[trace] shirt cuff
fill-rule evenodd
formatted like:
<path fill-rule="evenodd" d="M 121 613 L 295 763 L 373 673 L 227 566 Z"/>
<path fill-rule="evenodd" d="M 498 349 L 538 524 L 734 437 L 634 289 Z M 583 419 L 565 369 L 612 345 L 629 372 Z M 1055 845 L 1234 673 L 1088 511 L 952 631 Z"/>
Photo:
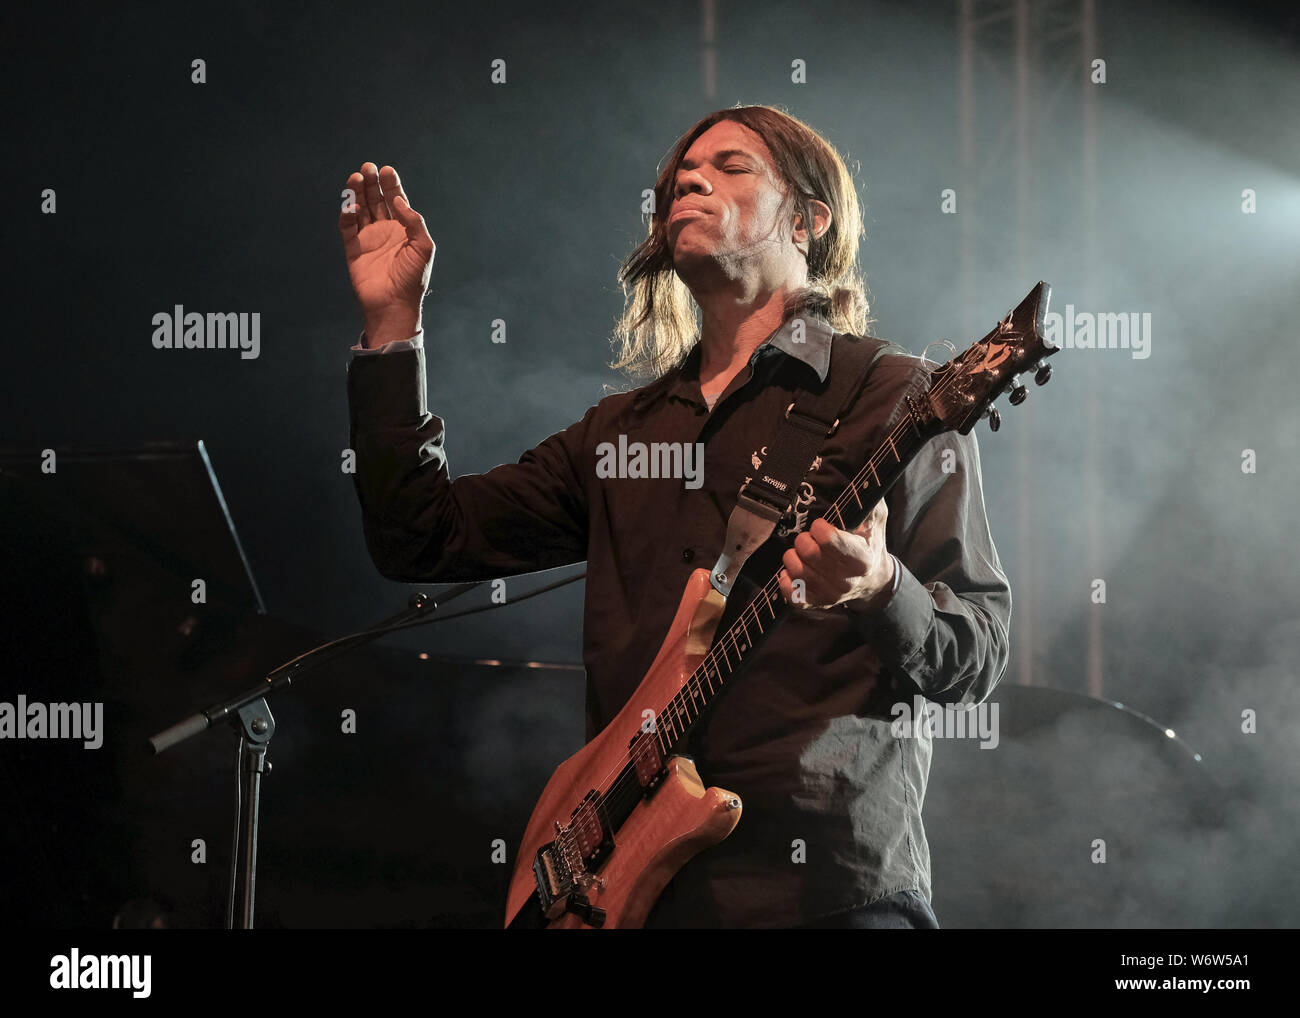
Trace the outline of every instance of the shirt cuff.
<path fill-rule="evenodd" d="M 905 662 L 921 649 L 933 625 L 935 606 L 931 592 L 894 556 L 895 565 L 894 585 L 888 600 L 877 611 L 867 612 L 862 601 L 848 601 L 849 611 L 858 629 L 884 657 L 897 664 Z"/>
<path fill-rule="evenodd" d="M 423 331 L 421 328 L 410 340 L 395 340 L 374 348 L 368 348 L 364 346 L 365 334 L 363 329 L 358 344 L 351 348 L 355 355 L 367 356 L 395 352 L 405 350 L 422 349 L 423 341 Z"/>
<path fill-rule="evenodd" d="M 359 351 L 356 347 L 348 369 L 348 391 L 354 425 L 366 428 L 405 425 L 413 421 L 423 421 L 428 414 L 425 365 L 421 331 L 410 340 L 393 341 L 375 349 Z"/>

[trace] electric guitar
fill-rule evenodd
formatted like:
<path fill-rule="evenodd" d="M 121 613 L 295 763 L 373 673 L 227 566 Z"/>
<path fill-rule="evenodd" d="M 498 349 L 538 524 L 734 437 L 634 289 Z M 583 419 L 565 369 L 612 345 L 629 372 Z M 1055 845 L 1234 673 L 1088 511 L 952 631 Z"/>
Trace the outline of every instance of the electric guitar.
<path fill-rule="evenodd" d="M 668 633 L 649 671 L 623 709 L 594 739 L 555 770 L 527 824 L 507 895 L 506 926 L 511 925 L 525 909 L 534 909 L 548 928 L 640 927 L 665 886 L 690 858 L 727 837 L 741 820 L 742 804 L 736 793 L 703 784 L 691 759 L 673 754 L 691 728 L 790 610 L 774 575 L 719 633 L 727 601 L 711 584 L 709 569 L 692 573 Z M 1042 336 L 1051 287 L 1042 282 L 981 341 L 932 372 L 928 392 L 907 399 L 907 412 L 824 516 L 844 530 L 853 530 L 890 488 L 926 441 L 947 430 L 967 434 L 983 416 L 996 432 L 1001 421 L 993 400 L 1010 388 L 1009 403 L 1019 406 L 1028 393 L 1017 374 L 1032 367 L 1036 384 L 1045 384 L 1052 373 L 1046 358 L 1057 351 Z M 646 704 L 660 705 L 649 722 L 642 719 Z"/>

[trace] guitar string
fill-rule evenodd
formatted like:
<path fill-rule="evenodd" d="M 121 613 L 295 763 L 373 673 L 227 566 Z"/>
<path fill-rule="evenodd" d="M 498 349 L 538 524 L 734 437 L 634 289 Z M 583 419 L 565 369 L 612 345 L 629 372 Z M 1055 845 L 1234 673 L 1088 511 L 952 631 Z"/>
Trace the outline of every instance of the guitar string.
<path fill-rule="evenodd" d="M 771 606 L 777 598 L 783 599 L 779 583 L 780 569 L 777 574 L 766 582 L 756 597 L 741 611 L 737 618 L 721 635 L 717 643 L 703 655 L 700 662 L 676 693 L 669 700 L 668 708 L 689 688 L 694 687 L 705 700 L 703 689 L 698 682 L 698 674 L 709 664 L 711 659 L 718 682 L 718 689 L 722 688 L 735 671 L 723 651 L 723 659 L 726 663 L 728 675 L 724 678 L 715 653 L 723 647 L 725 640 L 730 638 L 738 659 L 738 666 L 744 663 L 744 655 L 754 646 L 746 628 L 747 645 L 743 653 L 735 641 L 735 630 L 751 613 L 762 634 L 763 631 L 756 607 L 761 600 L 772 615 L 774 625 L 777 620 L 775 611 Z M 869 468 L 878 485 L 878 467 L 885 465 L 885 444 L 893 450 L 895 462 L 902 464 L 895 443 L 916 426 L 913 412 L 910 408 L 900 419 L 898 424 L 870 458 L 867 463 L 854 477 L 852 481 L 831 504 L 830 509 L 835 511 L 843 524 L 844 520 L 841 500 L 848 506 L 846 496 L 851 493 L 861 508 L 865 508 L 857 491 L 860 486 L 866 491 L 866 483 L 862 480 Z M 597 787 L 597 801 L 604 801 L 619 791 L 629 778 L 636 779 L 635 757 L 629 754 L 629 759 L 633 766 L 631 772 L 624 774 L 628 763 L 619 763 L 608 772 Z M 579 816 L 573 817 L 569 825 L 562 828 L 556 840 L 561 842 L 562 851 L 574 849 L 577 836 L 575 828 L 583 807 L 579 806 Z M 936 396 L 941 395 L 957 380 L 955 375 L 942 379 L 929 393 Z M 679 740 L 699 716 L 673 736 Z M 717 690 L 711 690 L 709 696 L 717 696 Z M 583 804 L 589 809 L 594 808 L 594 804 Z M 609 786 L 602 789 L 603 782 L 610 782 Z M 655 718 L 663 717 L 665 712 L 660 712 Z"/>

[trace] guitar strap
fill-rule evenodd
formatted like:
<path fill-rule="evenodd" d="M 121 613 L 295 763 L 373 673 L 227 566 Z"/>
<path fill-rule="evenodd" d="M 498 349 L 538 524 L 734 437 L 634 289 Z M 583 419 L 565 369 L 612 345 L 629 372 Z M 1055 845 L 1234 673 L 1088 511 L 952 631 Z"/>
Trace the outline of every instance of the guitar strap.
<path fill-rule="evenodd" d="M 872 365 L 886 350 L 888 343 L 880 339 L 834 333 L 827 377 L 819 390 L 804 390 L 787 406 L 759 470 L 741 489 L 729 519 L 723 551 L 711 571 L 712 587 L 726 597 L 750 555 L 768 539 L 782 515 L 792 506 L 794 498 L 825 440 L 834 434 L 854 395 L 859 392 Z"/>

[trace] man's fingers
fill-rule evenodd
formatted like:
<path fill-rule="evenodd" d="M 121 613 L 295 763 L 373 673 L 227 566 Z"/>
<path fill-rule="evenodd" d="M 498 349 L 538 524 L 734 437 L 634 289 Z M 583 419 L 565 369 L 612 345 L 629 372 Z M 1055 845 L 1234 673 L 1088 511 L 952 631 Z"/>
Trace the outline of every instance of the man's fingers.
<path fill-rule="evenodd" d="M 778 585 L 786 601 L 797 608 L 805 609 L 810 608 L 809 597 L 805 581 L 800 577 L 792 578 L 787 570 L 783 569 L 778 573 Z M 795 596 L 795 582 L 800 584 L 798 597 Z"/>
<path fill-rule="evenodd" d="M 804 573 L 804 566 L 797 552 L 793 548 L 788 550 L 783 554 L 782 562 L 785 570 L 792 579 L 798 579 L 803 577 Z"/>
<path fill-rule="evenodd" d="M 801 558 L 814 569 L 825 571 L 840 571 L 847 565 L 861 564 L 862 560 L 862 549 L 842 530 L 823 518 L 819 518 L 813 522 L 805 533 L 796 538 L 795 547 L 799 549 Z M 807 538 L 802 547 L 799 538 Z"/>
<path fill-rule="evenodd" d="M 426 256 L 432 256 L 435 250 L 435 246 L 423 217 L 411 207 L 403 193 L 390 198 L 395 219 L 404 227 L 408 240 L 414 248 Z"/>
<path fill-rule="evenodd" d="M 378 168 L 373 162 L 365 162 L 361 168 L 365 183 L 364 191 L 365 195 L 364 203 L 369 215 L 369 221 L 384 221 L 392 218 L 385 204 L 380 185 Z"/>
<path fill-rule="evenodd" d="M 352 181 L 356 181 L 355 192 L 357 208 L 357 223 L 358 229 L 363 229 L 370 224 L 373 220 L 367 201 L 364 175 L 365 163 L 361 170 L 350 178 L 350 187 Z"/>
<path fill-rule="evenodd" d="M 888 506 L 882 497 L 873 508 L 866 521 L 874 528 L 882 530 L 887 520 L 888 514 Z"/>
<path fill-rule="evenodd" d="M 348 178 L 344 188 L 353 191 L 354 197 L 351 207 L 347 206 L 342 208 L 338 222 L 340 233 L 346 245 L 355 238 L 360 227 L 358 206 L 363 185 L 363 179 L 361 173 L 353 173 Z"/>
<path fill-rule="evenodd" d="M 339 230 L 343 240 L 346 245 L 356 238 L 359 229 L 357 221 L 358 216 L 354 205 L 350 210 L 346 209 L 341 212 L 338 223 Z"/>
<path fill-rule="evenodd" d="M 395 168 L 387 165 L 379 170 L 378 176 L 380 189 L 384 199 L 390 211 L 394 212 L 394 219 L 396 209 L 393 203 L 395 198 L 399 196 L 406 200 L 409 207 L 409 201 L 402 188 L 399 176 Z"/>
<path fill-rule="evenodd" d="M 792 549 L 797 555 L 798 559 L 812 568 L 816 568 L 822 558 L 822 543 L 811 532 L 811 530 L 798 533 L 794 541 Z"/>
<path fill-rule="evenodd" d="M 786 584 L 781 584 L 780 577 L 778 581 L 786 600 L 799 607 L 811 607 L 821 604 L 827 587 L 826 578 L 821 575 L 813 564 L 803 560 L 795 548 L 790 548 L 784 554 L 782 560 L 784 567 L 780 575 L 786 578 Z M 799 597 L 795 600 L 793 593 L 795 583 L 799 584 Z"/>
<path fill-rule="evenodd" d="M 812 522 L 805 533 L 811 536 L 820 547 L 827 548 L 835 546 L 841 531 L 822 516 Z"/>
<path fill-rule="evenodd" d="M 854 533 L 869 538 L 872 533 L 883 533 L 888 520 L 888 507 L 884 499 L 880 499 L 866 518 L 855 528 Z"/>

